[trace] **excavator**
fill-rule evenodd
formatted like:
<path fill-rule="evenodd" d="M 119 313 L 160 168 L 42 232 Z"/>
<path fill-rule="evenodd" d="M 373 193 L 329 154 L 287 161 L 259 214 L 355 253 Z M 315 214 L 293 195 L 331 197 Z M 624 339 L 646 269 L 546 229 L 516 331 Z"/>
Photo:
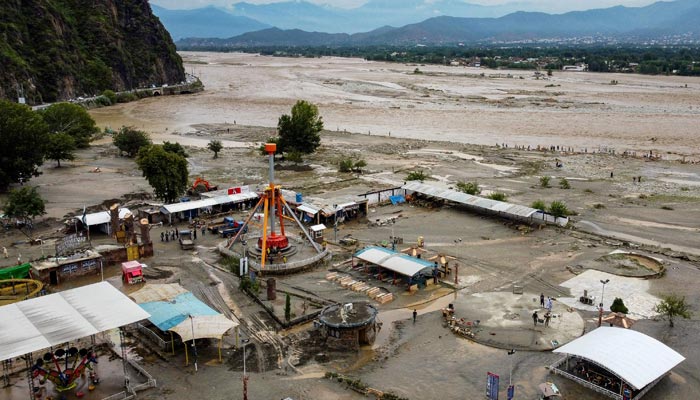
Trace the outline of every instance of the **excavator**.
<path fill-rule="evenodd" d="M 191 187 L 188 190 L 188 195 L 197 195 L 201 193 L 207 192 L 214 191 L 218 190 L 218 186 L 212 185 L 206 180 L 200 177 L 198 177 L 193 183 Z"/>

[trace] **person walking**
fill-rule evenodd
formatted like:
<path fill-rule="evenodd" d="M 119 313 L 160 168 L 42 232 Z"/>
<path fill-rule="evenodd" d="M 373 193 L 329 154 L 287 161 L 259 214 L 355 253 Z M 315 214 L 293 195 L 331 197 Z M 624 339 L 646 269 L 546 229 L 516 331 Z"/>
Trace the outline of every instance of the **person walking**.
<path fill-rule="evenodd" d="M 161 242 L 164 242 L 164 232 L 161 232 L 160 234 Z"/>
<path fill-rule="evenodd" d="M 412 314 L 413 316 L 413 323 L 415 324 L 417 316 L 417 311 L 418 310 L 414 309 Z"/>
<path fill-rule="evenodd" d="M 546 307 L 547 311 L 551 313 L 553 305 L 553 301 L 552 301 L 551 297 L 548 297 L 546 303 Z"/>
<path fill-rule="evenodd" d="M 197 229 L 195 229 L 197 228 L 193 229 L 193 239 L 196 240 L 197 238 Z"/>
<path fill-rule="evenodd" d="M 5 259 L 9 258 L 9 256 L 7 248 L 3 246 L 3 255 Z"/>
<path fill-rule="evenodd" d="M 548 311 L 545 315 L 544 317 L 545 321 L 544 324 L 546 328 L 547 326 L 548 328 L 551 317 L 551 312 Z"/>
<path fill-rule="evenodd" d="M 179 238 L 179 230 L 177 229 L 175 229 L 175 236 L 178 240 Z"/>
<path fill-rule="evenodd" d="M 537 311 L 535 311 L 532 315 L 533 323 L 536 328 L 538 320 L 539 317 Z"/>
<path fill-rule="evenodd" d="M 541 308 L 544 308 L 545 304 L 545 297 L 543 293 L 541 293 L 540 298 L 540 304 Z"/>

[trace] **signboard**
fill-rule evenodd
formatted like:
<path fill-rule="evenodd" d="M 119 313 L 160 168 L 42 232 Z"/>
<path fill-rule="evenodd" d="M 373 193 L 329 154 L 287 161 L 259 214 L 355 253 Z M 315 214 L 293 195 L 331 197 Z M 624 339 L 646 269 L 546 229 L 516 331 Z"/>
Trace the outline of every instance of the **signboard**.
<path fill-rule="evenodd" d="M 72 234 L 68 235 L 61 240 L 56 242 L 55 248 L 56 252 L 56 255 L 64 255 L 69 253 L 85 245 L 88 239 L 84 236 L 79 236 L 76 234 Z"/>
<path fill-rule="evenodd" d="M 489 372 L 487 374 L 487 380 L 486 395 L 487 399 L 492 400 L 498 400 L 499 388 L 499 376 L 493 373 Z"/>
<path fill-rule="evenodd" d="M 240 274 L 238 274 L 242 277 L 247 275 L 248 273 L 248 261 L 247 257 L 244 257 L 239 260 L 239 270 Z"/>

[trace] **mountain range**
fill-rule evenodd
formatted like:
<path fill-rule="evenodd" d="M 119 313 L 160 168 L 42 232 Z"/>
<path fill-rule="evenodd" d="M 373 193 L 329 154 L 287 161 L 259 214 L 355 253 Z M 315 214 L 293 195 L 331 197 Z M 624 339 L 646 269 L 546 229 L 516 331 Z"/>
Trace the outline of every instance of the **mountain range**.
<path fill-rule="evenodd" d="M 367 32 L 355 34 L 310 32 L 298 29 L 283 30 L 277 27 L 246 33 L 227 39 L 205 38 L 182 40 L 177 43 L 179 47 L 193 48 L 198 47 L 310 46 L 377 45 L 414 45 L 419 44 L 432 45 L 464 43 L 506 42 L 520 40 L 535 40 L 577 38 L 592 36 L 604 36 L 623 41 L 640 41 L 674 35 L 689 35 L 697 39 L 700 35 L 700 2 L 696 0 L 677 0 L 672 2 L 658 2 L 645 7 L 616 7 L 558 14 L 549 14 L 537 12 L 516 12 L 497 18 L 469 18 L 441 16 L 396 28 L 386 26 Z"/>
<path fill-rule="evenodd" d="M 248 32 L 256 31 L 268 28 L 272 26 L 244 16 L 236 16 L 226 11 L 212 6 L 189 10 L 170 10 L 152 4 L 151 7 L 153 12 L 161 21 L 168 30 L 174 40 L 192 37 L 211 37 L 226 38 L 236 36 Z"/>

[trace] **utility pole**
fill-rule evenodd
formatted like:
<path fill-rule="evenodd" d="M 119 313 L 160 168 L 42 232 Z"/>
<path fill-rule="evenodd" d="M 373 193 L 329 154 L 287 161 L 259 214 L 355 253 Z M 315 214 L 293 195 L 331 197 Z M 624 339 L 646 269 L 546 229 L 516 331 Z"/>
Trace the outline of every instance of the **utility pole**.
<path fill-rule="evenodd" d="M 198 371 L 197 354 L 196 343 L 194 331 L 193 317 L 190 313 L 189 317 L 191 322 L 192 336 L 192 343 L 194 358 L 194 365 L 196 373 Z"/>
<path fill-rule="evenodd" d="M 246 346 L 250 341 L 250 339 L 242 339 L 241 341 L 243 344 L 243 400 L 248 400 L 247 393 L 247 385 L 248 379 L 246 371 Z"/>
<path fill-rule="evenodd" d="M 516 351 L 515 349 L 512 349 L 507 352 L 510 363 L 509 381 L 509 385 L 507 391 L 507 396 L 508 400 L 509 400 L 513 399 L 514 395 L 514 387 L 512 384 L 513 362 L 512 360 L 514 355 Z"/>
<path fill-rule="evenodd" d="M 610 279 L 605 279 L 607 280 L 600 280 L 603 286 L 602 290 L 601 301 L 599 305 L 599 314 L 598 326 L 599 328 L 602 324 L 602 319 L 604 303 L 603 304 L 604 298 L 604 294 L 605 286 L 608 282 L 609 284 Z"/>

